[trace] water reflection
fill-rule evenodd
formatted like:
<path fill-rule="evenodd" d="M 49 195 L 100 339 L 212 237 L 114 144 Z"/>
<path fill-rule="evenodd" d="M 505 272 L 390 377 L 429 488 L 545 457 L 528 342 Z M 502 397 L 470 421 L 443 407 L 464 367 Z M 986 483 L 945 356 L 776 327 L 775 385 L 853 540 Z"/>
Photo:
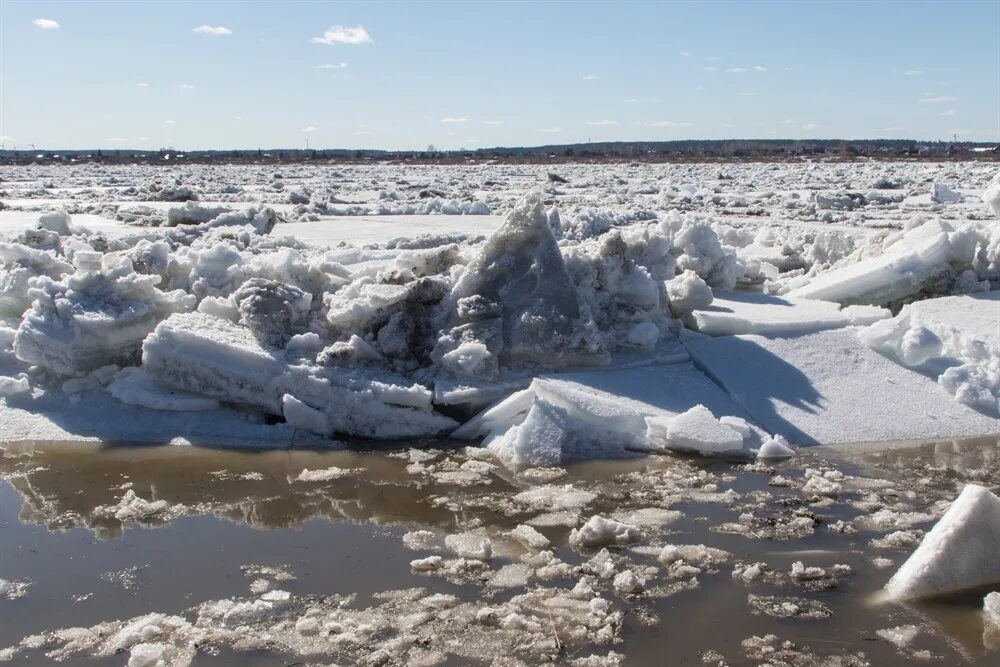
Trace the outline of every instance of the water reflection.
<path fill-rule="evenodd" d="M 154 526 L 173 517 L 194 514 L 209 514 L 262 529 L 301 527 L 308 519 L 320 517 L 340 521 L 447 526 L 454 523 L 452 513 L 427 501 L 440 485 L 433 477 L 423 478 L 406 472 L 412 461 L 404 454 L 304 451 L 235 451 L 176 446 L 140 447 L 112 447 L 74 443 L 24 443 L 0 447 L 0 473 L 24 498 L 19 519 L 60 531 L 82 524 L 103 538 L 120 538 L 124 525 L 134 520 Z M 131 489 L 139 500 L 167 505 L 164 509 L 144 513 L 142 506 L 116 513 L 111 511 Z M 336 467 L 344 474 L 317 481 L 299 481 L 303 470 L 321 471 Z M 508 484 L 500 477 L 487 480 L 490 488 Z"/>

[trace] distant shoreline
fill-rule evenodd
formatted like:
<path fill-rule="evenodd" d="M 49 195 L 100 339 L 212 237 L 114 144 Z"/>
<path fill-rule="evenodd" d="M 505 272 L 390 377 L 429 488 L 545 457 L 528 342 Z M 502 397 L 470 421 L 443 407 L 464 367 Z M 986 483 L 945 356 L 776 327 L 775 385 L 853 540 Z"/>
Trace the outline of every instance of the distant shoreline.
<path fill-rule="evenodd" d="M 757 140 L 692 140 L 657 142 L 618 142 L 487 148 L 472 150 L 436 151 L 432 146 L 422 151 L 390 151 L 366 149 L 295 149 L 287 148 L 184 151 L 172 148 L 153 150 L 128 149 L 0 149 L 0 164 L 58 164 L 88 162 L 115 164 L 269 164 L 296 163 L 453 165 L 494 163 L 513 164 L 619 163 L 624 162 L 659 163 L 682 163 L 848 161 L 860 159 L 930 161 L 1000 161 L 1000 144 L 992 142 L 926 142 L 896 139 L 832 140 L 761 139 Z"/>

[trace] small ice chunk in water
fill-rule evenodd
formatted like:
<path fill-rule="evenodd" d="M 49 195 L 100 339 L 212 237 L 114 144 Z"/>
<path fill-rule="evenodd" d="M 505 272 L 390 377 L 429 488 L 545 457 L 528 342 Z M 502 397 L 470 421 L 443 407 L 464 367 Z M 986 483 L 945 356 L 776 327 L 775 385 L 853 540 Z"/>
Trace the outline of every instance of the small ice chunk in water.
<path fill-rule="evenodd" d="M 794 451 L 789 445 L 786 439 L 780 435 L 774 435 L 763 443 L 757 453 L 757 458 L 766 460 L 773 459 L 782 459 L 794 456 Z"/>
<path fill-rule="evenodd" d="M 968 484 L 906 562 L 901 566 L 886 585 L 890 597 L 897 600 L 916 599 L 957 591 L 1000 581 L 1000 558 L 997 550 L 1000 543 L 1000 499 L 983 486 Z"/>
<path fill-rule="evenodd" d="M 608 546 L 624 546 L 637 541 L 641 538 L 641 533 L 638 527 L 594 514 L 585 524 L 571 532 L 569 539 L 571 545 L 576 547 L 593 548 Z"/>
<path fill-rule="evenodd" d="M 445 545 L 457 555 L 462 558 L 482 560 L 489 560 L 492 556 L 492 547 L 491 542 L 482 535 L 470 532 L 466 533 L 453 534 L 445 536 Z"/>

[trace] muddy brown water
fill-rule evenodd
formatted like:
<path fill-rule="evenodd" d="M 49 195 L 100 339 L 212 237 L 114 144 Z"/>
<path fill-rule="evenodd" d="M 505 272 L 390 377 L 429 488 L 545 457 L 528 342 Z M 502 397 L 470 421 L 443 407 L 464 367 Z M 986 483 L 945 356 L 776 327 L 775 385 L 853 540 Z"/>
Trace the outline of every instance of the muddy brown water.
<path fill-rule="evenodd" d="M 423 555 L 405 547 L 401 539 L 408 530 L 427 529 L 447 533 L 470 524 L 510 529 L 519 521 L 472 502 L 467 511 L 437 502 L 443 495 L 457 502 L 484 493 L 513 494 L 526 486 L 500 469 L 489 476 L 489 483 L 457 488 L 411 474 L 405 453 L 350 451 L 245 451 L 179 447 L 123 447 L 39 442 L 0 446 L 0 579 L 31 582 L 22 598 L 0 598 L 0 648 L 17 645 L 24 637 L 61 628 L 79 627 L 156 612 L 179 614 L 203 601 L 245 596 L 250 580 L 240 568 L 253 565 L 281 566 L 296 577 L 281 586 L 294 594 L 356 594 L 363 600 L 381 591 L 415 587 L 476 599 L 480 588 L 412 573 L 409 562 Z M 769 540 L 719 532 L 711 528 L 734 520 L 755 492 L 783 492 L 768 485 L 770 475 L 746 470 L 736 462 L 651 457 L 627 461 L 571 464 L 558 483 L 603 490 L 584 516 L 626 505 L 643 492 L 620 480 L 660 474 L 676 465 L 695 466 L 726 478 L 726 485 L 745 498 L 736 505 L 686 500 L 670 506 L 685 515 L 664 529 L 668 543 L 709 545 L 729 551 L 746 564 L 761 560 L 786 573 L 795 561 L 824 567 L 847 563 L 854 571 L 834 589 L 813 594 L 792 588 L 755 589 L 733 582 L 729 563 L 718 574 L 701 576 L 697 588 L 642 601 L 642 612 L 626 613 L 621 643 L 611 647 L 633 665 L 698 665 L 707 651 L 716 651 L 731 665 L 758 664 L 741 646 L 746 638 L 771 634 L 794 643 L 806 664 L 842 654 L 862 655 L 872 665 L 906 664 L 915 659 L 875 634 L 878 630 L 912 623 L 922 629 L 909 650 L 928 650 L 938 664 L 998 665 L 1000 653 L 985 648 L 980 612 L 984 591 L 974 591 L 914 606 L 878 602 L 878 591 L 910 550 L 874 551 L 868 541 L 889 531 L 841 535 L 822 528 L 801 539 Z M 805 453 L 775 471 L 793 478 L 809 465 L 828 465 L 849 474 L 900 482 L 920 478 L 922 488 L 948 491 L 965 480 L 998 488 L 1000 445 L 993 439 L 897 448 L 873 453 L 862 448 Z M 749 593 L 818 599 L 833 612 L 827 619 L 779 618 L 754 614 L 747 602 Z M 128 487 L 145 499 L 164 500 L 180 510 L 124 521 L 96 508 L 116 504 Z M 199 652 L 193 664 L 289 664 L 302 658 L 278 654 L 236 653 L 224 647 L 211 653 Z M 568 563 L 582 560 L 567 544 L 568 526 L 542 529 Z M 301 471 L 333 467 L 357 471 L 323 483 L 295 481 Z M 824 524 L 857 518 L 860 512 L 841 501 L 820 509 Z M 126 664 L 127 654 L 103 658 L 73 656 L 64 664 Z M 48 664 L 41 651 L 24 651 L 11 664 Z M 875 556 L 887 556 L 896 563 L 887 569 L 874 566 Z M 497 558 L 494 569 L 510 561 Z"/>

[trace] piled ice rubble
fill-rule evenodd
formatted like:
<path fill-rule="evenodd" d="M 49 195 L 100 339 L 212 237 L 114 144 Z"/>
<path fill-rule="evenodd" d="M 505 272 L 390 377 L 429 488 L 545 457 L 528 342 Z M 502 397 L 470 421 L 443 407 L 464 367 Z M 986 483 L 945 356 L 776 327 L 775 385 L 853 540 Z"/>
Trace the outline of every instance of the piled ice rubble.
<path fill-rule="evenodd" d="M 179 290 L 164 293 L 155 286 L 161 281 L 160 277 L 135 273 L 129 259 L 78 249 L 73 258 L 77 270 L 58 280 L 43 276 L 33 279 L 27 295 L 33 304 L 22 320 L 14 344 L 14 350 L 20 360 L 43 367 L 61 375 L 85 373 L 110 364 L 129 365 L 134 364 L 143 340 L 161 320 L 170 314 L 193 309 L 196 298 Z"/>
<path fill-rule="evenodd" d="M 925 297 L 1000 288 L 1000 234 L 982 221 L 982 204 L 947 192 L 966 192 L 962 179 L 986 183 L 986 169 L 964 165 L 957 172 L 860 165 L 784 171 L 734 165 L 725 178 L 700 166 L 614 166 L 608 174 L 581 164 L 573 177 L 522 197 L 534 172 L 496 164 L 480 184 L 469 171 L 423 171 L 420 185 L 376 167 L 344 171 L 290 165 L 293 176 L 253 170 L 237 186 L 192 166 L 165 177 L 143 170 L 141 183 L 117 189 L 114 205 L 72 197 L 67 209 L 120 219 L 124 201 L 163 227 L 94 233 L 54 210 L 0 248 L 0 347 L 4 394 L 102 389 L 125 403 L 165 410 L 226 409 L 234 404 L 262 421 L 274 416 L 305 432 L 383 438 L 430 437 L 449 433 L 462 419 L 487 408 L 457 431 L 463 437 L 485 437 L 488 448 L 508 464 L 554 465 L 573 458 L 628 455 L 632 451 L 752 452 L 768 440 L 760 456 L 786 454 L 778 435 L 798 444 L 878 437 L 995 433 L 993 422 L 971 418 L 961 406 L 943 406 L 938 387 L 922 405 L 936 414 L 908 419 L 913 408 L 901 399 L 887 408 L 905 428 L 875 427 L 869 419 L 844 427 L 860 405 L 824 365 L 852 360 L 846 375 L 855 394 L 878 372 L 914 390 L 923 378 L 866 350 L 864 343 L 936 379 L 960 401 L 996 417 L 998 390 L 996 351 L 964 330 L 952 333 L 919 300 L 891 321 L 888 310 Z M 486 241 L 455 225 L 406 242 L 395 239 L 364 247 L 311 248 L 284 233 L 329 215 L 483 213 L 506 210 L 508 216 Z M 789 385 L 777 388 L 764 380 L 787 376 L 774 358 L 787 354 Z M 994 209 L 998 179 L 982 197 Z M 848 328 L 874 323 L 859 339 Z M 879 229 L 864 216 L 878 209 Z M 964 305 L 942 301 L 942 313 Z M 150 199 L 185 202 L 169 208 Z M 928 182 L 944 201 L 933 203 Z M 262 202 L 246 208 L 246 193 Z M 831 360 L 830 345 L 844 354 Z"/>
<path fill-rule="evenodd" d="M 846 304 L 888 305 L 922 294 L 946 294 L 956 285 L 973 284 L 980 290 L 997 280 L 1000 266 L 1000 244 L 996 230 L 980 224 L 956 226 L 942 220 L 921 221 L 918 217 L 905 229 L 868 242 L 826 270 L 815 275 L 805 274 L 778 280 L 772 290 L 793 297 L 828 300 Z"/>
<path fill-rule="evenodd" d="M 458 424 L 431 410 L 431 391 L 388 372 L 354 372 L 299 363 L 287 357 L 284 351 L 260 342 L 249 329 L 226 320 L 201 313 L 177 314 L 161 323 L 143 344 L 143 367 L 161 384 L 231 403 L 247 404 L 274 415 L 283 415 L 290 424 L 308 431 L 329 435 L 335 432 L 380 439 L 432 437 L 453 429 Z"/>

